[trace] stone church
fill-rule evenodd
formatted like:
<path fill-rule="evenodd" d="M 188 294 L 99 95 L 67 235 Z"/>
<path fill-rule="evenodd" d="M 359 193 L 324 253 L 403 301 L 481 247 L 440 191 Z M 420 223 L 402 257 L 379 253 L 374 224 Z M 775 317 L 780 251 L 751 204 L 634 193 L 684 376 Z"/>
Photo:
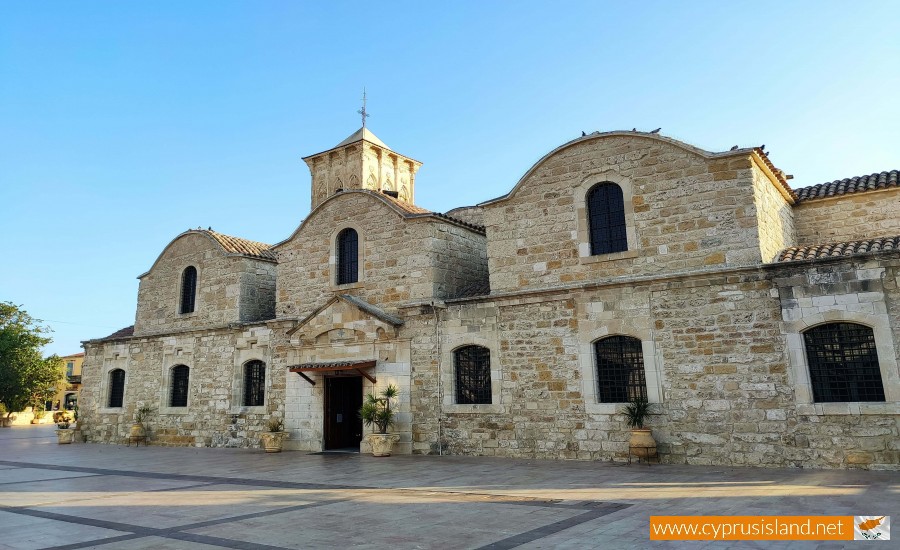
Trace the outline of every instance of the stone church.
<path fill-rule="evenodd" d="M 900 464 L 900 173 L 894 170 L 794 190 L 760 147 L 712 153 L 651 131 L 595 132 L 564 143 L 537 161 L 504 196 L 439 214 L 415 205 L 415 184 L 420 162 L 394 151 L 364 127 L 331 149 L 303 158 L 311 172 L 312 210 L 287 239 L 273 246 L 198 228 L 179 234 L 140 278 L 135 325 L 85 344 L 80 422 L 88 441 L 123 443 L 137 407 L 153 406 L 149 424 L 154 445 L 256 447 L 270 417 L 283 419 L 293 450 L 368 449 L 357 412 L 364 395 L 395 383 L 400 389 L 396 452 L 593 460 L 625 460 L 630 432 L 618 411 L 624 401 L 644 397 L 657 406 L 650 422 L 664 462 L 725 465 L 897 469 Z"/>

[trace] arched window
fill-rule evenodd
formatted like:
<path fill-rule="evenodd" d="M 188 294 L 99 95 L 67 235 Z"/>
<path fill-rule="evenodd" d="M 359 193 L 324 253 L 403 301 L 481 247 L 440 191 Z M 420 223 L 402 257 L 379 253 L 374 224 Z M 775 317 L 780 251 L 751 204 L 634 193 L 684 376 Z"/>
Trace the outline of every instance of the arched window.
<path fill-rule="evenodd" d="M 171 369 L 171 382 L 169 407 L 186 407 L 188 403 L 189 373 L 190 369 L 184 365 L 177 365 Z"/>
<path fill-rule="evenodd" d="M 474 345 L 458 348 L 453 352 L 456 377 L 456 404 L 492 404 L 490 365 L 490 350 L 485 347 Z"/>
<path fill-rule="evenodd" d="M 626 251 L 628 248 L 626 232 L 625 210 L 622 189 L 617 185 L 611 182 L 603 182 L 592 187 L 587 194 L 586 198 L 591 249 L 591 255 L 598 255 Z"/>
<path fill-rule="evenodd" d="M 125 371 L 121 369 L 115 369 L 109 372 L 109 382 L 108 407 L 113 408 L 121 408 L 123 404 L 125 376 Z"/>
<path fill-rule="evenodd" d="M 337 284 L 346 284 L 358 282 L 358 234 L 353 228 L 346 228 L 340 232 L 337 238 Z"/>
<path fill-rule="evenodd" d="M 598 394 L 600 403 L 626 403 L 634 400 L 647 399 L 647 391 L 642 348 L 642 343 L 639 339 L 627 336 L 612 336 L 599 340 L 594 343 L 598 384 Z"/>
<path fill-rule="evenodd" d="M 196 268 L 192 266 L 188 266 L 183 272 L 182 276 L 180 312 L 182 314 L 195 312 L 195 303 L 197 280 L 197 272 Z"/>
<path fill-rule="evenodd" d="M 836 322 L 817 326 L 804 332 L 804 338 L 814 402 L 846 402 L 885 401 L 885 397 L 873 330 L 867 326 L 845 322 Z"/>
<path fill-rule="evenodd" d="M 266 366 L 262 361 L 256 360 L 247 362 L 244 366 L 243 406 L 263 406 L 265 395 L 265 376 Z"/>

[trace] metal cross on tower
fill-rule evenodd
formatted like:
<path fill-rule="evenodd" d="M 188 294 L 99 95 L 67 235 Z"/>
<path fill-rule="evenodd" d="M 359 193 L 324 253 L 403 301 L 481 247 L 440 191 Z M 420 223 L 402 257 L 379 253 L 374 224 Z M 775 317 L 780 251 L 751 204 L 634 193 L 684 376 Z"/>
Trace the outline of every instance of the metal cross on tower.
<path fill-rule="evenodd" d="M 362 121 L 362 127 L 365 128 L 366 126 L 366 120 L 369 116 L 366 110 L 366 92 L 364 87 L 364 91 L 362 99 L 362 109 L 357 111 L 361 115 Z"/>

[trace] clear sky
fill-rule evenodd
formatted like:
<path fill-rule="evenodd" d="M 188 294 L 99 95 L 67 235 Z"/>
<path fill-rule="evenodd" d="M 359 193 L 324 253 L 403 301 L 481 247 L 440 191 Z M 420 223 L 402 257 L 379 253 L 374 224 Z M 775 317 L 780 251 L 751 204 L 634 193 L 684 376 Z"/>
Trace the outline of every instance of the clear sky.
<path fill-rule="evenodd" d="M 170 240 L 187 228 L 209 227 L 228 234 L 275 244 L 288 236 L 309 212 L 309 172 L 300 157 L 332 147 L 361 126 L 357 112 L 363 85 L 369 92 L 370 129 L 397 152 L 425 162 L 416 179 L 416 203 L 439 212 L 503 195 L 543 154 L 586 131 L 662 127 L 662 133 L 711 151 L 764 144 L 774 163 L 802 186 L 900 167 L 900 2 L 843 1 L 549 2 L 320 2 L 278 1 L 30 2 L 0 2 L 0 300 L 17 302 L 56 331 L 47 353 L 79 353 L 81 340 L 103 336 L 133 323 L 138 281 Z"/>

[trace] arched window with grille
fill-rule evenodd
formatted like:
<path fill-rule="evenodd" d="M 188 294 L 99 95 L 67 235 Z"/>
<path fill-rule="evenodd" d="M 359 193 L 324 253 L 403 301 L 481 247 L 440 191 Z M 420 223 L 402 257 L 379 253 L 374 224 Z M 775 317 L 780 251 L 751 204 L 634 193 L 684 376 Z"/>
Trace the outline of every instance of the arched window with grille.
<path fill-rule="evenodd" d="M 622 188 L 611 182 L 602 182 L 592 187 L 588 192 L 586 197 L 591 255 L 599 255 L 625 251 L 628 249 L 626 229 L 625 209 Z"/>
<path fill-rule="evenodd" d="M 637 400 L 647 400 L 647 388 L 641 340 L 633 337 L 618 335 L 604 338 L 595 342 L 594 347 L 598 385 L 598 395 L 600 403 L 625 403 Z"/>
<path fill-rule="evenodd" d="M 266 367 L 265 363 L 259 360 L 248 361 L 244 366 L 244 374 L 243 397 L 242 402 L 243 406 L 263 406 L 265 398 L 265 379 Z"/>
<path fill-rule="evenodd" d="M 821 324 L 804 332 L 804 339 L 814 402 L 885 402 L 885 396 L 873 330 L 867 326 L 855 323 L 843 322 Z"/>
<path fill-rule="evenodd" d="M 186 407 L 188 403 L 189 373 L 191 369 L 184 365 L 176 365 L 171 371 L 169 407 Z"/>
<path fill-rule="evenodd" d="M 453 352 L 456 384 L 456 404 L 492 404 L 492 398 L 490 363 L 490 350 L 484 346 L 471 345 L 459 348 Z"/>
<path fill-rule="evenodd" d="M 193 266 L 189 266 L 182 272 L 181 291 L 181 296 L 179 313 L 183 314 L 195 312 L 197 278 L 197 269 Z"/>
<path fill-rule="evenodd" d="M 125 375 L 125 371 L 121 369 L 115 369 L 109 372 L 109 388 L 107 406 L 111 408 L 120 408 L 123 407 Z"/>
<path fill-rule="evenodd" d="M 346 228 L 341 231 L 337 238 L 337 285 L 354 283 L 358 281 L 358 234 L 353 228 Z"/>

